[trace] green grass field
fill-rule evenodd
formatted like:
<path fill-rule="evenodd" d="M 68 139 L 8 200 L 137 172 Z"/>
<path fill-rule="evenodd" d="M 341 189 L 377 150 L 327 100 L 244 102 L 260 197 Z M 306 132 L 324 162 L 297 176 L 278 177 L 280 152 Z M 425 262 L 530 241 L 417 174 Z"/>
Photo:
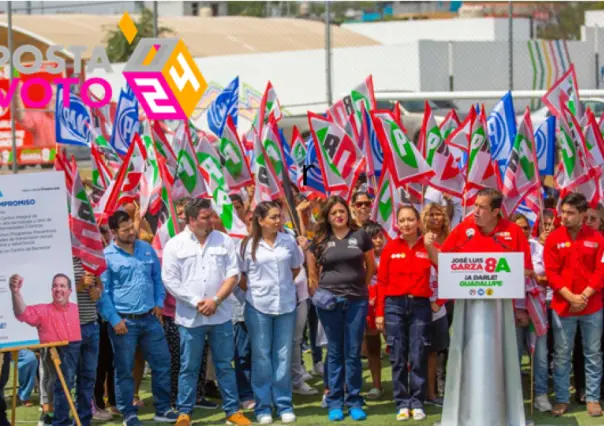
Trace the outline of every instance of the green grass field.
<path fill-rule="evenodd" d="M 392 393 L 391 374 L 388 360 L 383 359 L 383 382 L 385 394 L 380 401 L 368 401 L 367 407 L 368 419 L 361 423 L 375 425 L 387 425 L 402 424 L 395 421 L 395 409 L 392 399 Z M 547 413 L 543 414 L 535 412 L 535 416 L 530 416 L 530 406 L 528 402 L 528 377 L 523 377 L 525 400 L 525 410 L 527 417 L 538 425 L 564 425 L 568 426 L 583 425 L 604 425 L 604 417 L 598 418 L 592 418 L 588 417 L 584 406 L 571 405 L 569 414 L 561 418 L 556 418 Z M 305 425 L 316 425 L 328 423 L 326 410 L 320 407 L 320 395 L 306 397 L 294 396 L 295 412 L 298 419 L 296 424 Z M 194 413 L 193 418 L 194 423 L 214 425 L 224 424 L 225 418 L 224 413 L 220 410 L 210 411 L 197 409 Z M 140 412 L 140 419 L 146 423 L 153 423 L 153 414 L 152 397 L 150 391 L 150 377 L 144 377 L 141 396 L 144 398 L 145 406 Z M 17 423 L 33 423 L 38 420 L 40 413 L 37 406 L 30 408 L 19 406 L 17 410 Z M 409 421 L 404 424 L 414 424 L 431 425 L 440 420 L 440 409 L 427 405 L 426 410 L 428 418 L 421 422 Z M 369 371 L 364 360 L 364 375 L 366 385 L 363 391 L 368 391 L 371 383 Z M 322 390 L 322 381 L 318 376 L 308 383 Z M 8 399 L 12 394 L 12 377 L 7 386 L 6 394 Z M 115 417 L 115 421 L 107 425 L 121 425 L 122 418 Z M 347 418 L 341 424 L 347 425 L 356 423 Z M 305 355 L 306 365 L 311 365 L 310 357 Z M 246 412 L 249 418 L 253 419 L 253 412 Z M 32 400 L 38 402 L 38 395 L 34 394 Z M 526 357 L 523 369 L 528 369 Z M 487 426 L 501 426 L 499 425 L 483 425 Z M 10 408 L 10 399 L 8 403 Z"/>

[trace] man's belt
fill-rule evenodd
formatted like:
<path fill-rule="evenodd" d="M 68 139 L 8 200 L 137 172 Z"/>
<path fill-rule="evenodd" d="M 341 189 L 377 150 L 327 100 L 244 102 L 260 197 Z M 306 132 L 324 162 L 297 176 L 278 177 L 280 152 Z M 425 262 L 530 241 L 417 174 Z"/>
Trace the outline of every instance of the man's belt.
<path fill-rule="evenodd" d="M 118 313 L 118 315 L 124 319 L 126 319 L 135 320 L 144 318 L 152 314 L 153 310 L 152 309 L 144 313 L 139 314 L 123 313 Z"/>

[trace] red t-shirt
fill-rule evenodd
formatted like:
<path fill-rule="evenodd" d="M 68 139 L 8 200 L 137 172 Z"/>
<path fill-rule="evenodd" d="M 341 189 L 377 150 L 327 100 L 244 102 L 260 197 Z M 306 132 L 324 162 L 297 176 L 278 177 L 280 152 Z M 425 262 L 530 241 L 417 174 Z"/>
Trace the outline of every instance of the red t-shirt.
<path fill-rule="evenodd" d="M 381 255 L 379 268 L 376 304 L 376 317 L 384 317 L 385 297 L 390 296 L 412 295 L 416 297 L 430 298 L 432 294 L 430 283 L 431 264 L 422 237 L 418 239 L 414 246 L 410 247 L 404 239 L 399 237 L 391 240 L 386 244 Z"/>
<path fill-rule="evenodd" d="M 484 234 L 476 225 L 473 216 L 470 216 L 457 226 L 451 233 L 441 247 L 441 252 L 485 252 L 489 253 L 496 252 L 517 252 L 524 253 L 524 269 L 533 270 L 531 254 L 528 240 L 519 226 L 506 219 L 501 218 L 493 230 L 488 234 Z"/>
<path fill-rule="evenodd" d="M 565 287 L 575 294 L 581 294 L 586 287 L 590 287 L 599 293 L 602 287 L 604 276 L 604 237 L 598 232 L 593 230 L 584 224 L 577 234 L 575 240 L 572 239 L 566 227 L 561 227 L 551 232 L 546 241 L 544 251 L 544 263 L 549 285 L 554 291 L 551 307 L 559 316 L 589 315 L 603 308 L 602 297 L 595 295 L 591 297 L 585 309 L 580 312 L 569 312 L 570 304 L 560 295 L 559 290 Z"/>

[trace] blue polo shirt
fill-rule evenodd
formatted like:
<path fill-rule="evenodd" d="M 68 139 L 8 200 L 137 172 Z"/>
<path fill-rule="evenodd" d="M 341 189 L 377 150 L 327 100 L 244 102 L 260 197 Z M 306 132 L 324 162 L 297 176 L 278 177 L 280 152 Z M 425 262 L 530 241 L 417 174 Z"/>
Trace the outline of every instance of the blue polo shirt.
<path fill-rule="evenodd" d="M 134 254 L 130 254 L 122 249 L 113 242 L 105 248 L 104 252 L 107 264 L 107 269 L 101 276 L 104 286 L 104 293 L 98 304 L 99 311 L 102 317 L 113 326 L 117 325 L 122 319 L 118 313 L 127 314 L 140 314 L 145 313 L 156 307 L 163 308 L 164 299 L 166 294 L 161 277 L 161 268 L 159 259 L 151 245 L 141 240 L 136 240 L 134 246 Z"/>

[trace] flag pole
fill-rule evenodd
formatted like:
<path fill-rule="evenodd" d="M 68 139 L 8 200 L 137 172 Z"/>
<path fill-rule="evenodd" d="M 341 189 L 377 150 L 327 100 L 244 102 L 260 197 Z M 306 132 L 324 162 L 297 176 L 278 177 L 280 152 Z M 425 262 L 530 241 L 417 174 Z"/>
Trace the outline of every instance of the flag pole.
<path fill-rule="evenodd" d="M 530 390 L 531 412 L 531 417 L 533 416 L 534 412 L 534 353 L 535 351 L 534 348 L 530 357 Z"/>

